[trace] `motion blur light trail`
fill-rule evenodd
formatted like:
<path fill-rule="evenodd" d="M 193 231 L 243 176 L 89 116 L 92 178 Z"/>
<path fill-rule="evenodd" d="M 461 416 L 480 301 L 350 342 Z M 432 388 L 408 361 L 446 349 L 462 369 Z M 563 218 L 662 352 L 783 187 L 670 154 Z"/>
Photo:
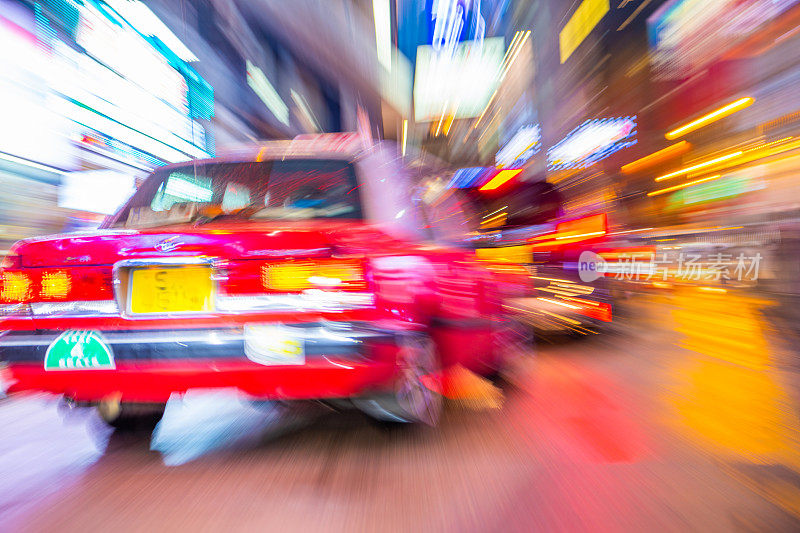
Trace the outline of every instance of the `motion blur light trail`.
<path fill-rule="evenodd" d="M 665 134 L 666 139 L 673 140 L 712 123 L 749 106 L 755 101 L 752 97 L 743 97 L 684 125 Z"/>
<path fill-rule="evenodd" d="M 3 429 L 0 438 L 0 530 L 8 527 L 8 512 L 12 510 L 30 510 L 36 507 L 37 500 L 54 496 L 78 483 L 85 471 L 102 458 L 111 432 L 109 428 L 100 428 L 85 424 L 88 413 L 77 413 L 72 417 L 64 417 L 64 413 L 56 409 L 56 400 L 46 397 L 28 397 L 24 403 L 0 404 L 0 425 Z M 55 445 L 52 432 L 31 432 L 38 424 L 58 425 L 59 442 Z M 21 447 L 17 438 L 23 435 L 25 444 Z"/>
<path fill-rule="evenodd" d="M 692 290 L 677 294 L 674 315 L 677 331 L 687 336 L 680 344 L 696 354 L 677 372 L 681 383 L 673 401 L 685 422 L 703 441 L 722 448 L 737 458 L 762 463 L 785 462 L 800 468 L 800 459 L 796 445 L 798 419 L 790 398 L 777 379 L 775 356 L 765 336 L 767 326 L 759 311 L 770 302 L 733 294 L 710 294 Z"/>
<path fill-rule="evenodd" d="M 676 370 L 676 389 L 670 400 L 679 413 L 681 419 L 699 444 L 715 450 L 726 464 L 723 471 L 800 519 L 800 451 L 798 447 L 798 416 L 792 398 L 781 382 L 786 376 L 778 372 L 778 362 L 767 338 L 769 327 L 763 316 L 763 309 L 775 303 L 743 295 L 702 293 L 684 290 L 676 296 L 673 315 L 677 330 L 686 335 L 681 345 L 696 354 Z"/>
<path fill-rule="evenodd" d="M 474 373 L 459 365 L 447 371 L 442 377 L 440 393 L 446 398 L 457 401 L 465 406 L 475 409 L 498 409 L 502 407 L 503 399 L 503 392 L 489 380 Z M 430 389 L 433 385 L 427 385 Z"/>
<path fill-rule="evenodd" d="M 282 428 L 280 424 L 280 410 L 274 406 L 268 406 L 262 409 L 247 405 L 236 395 L 235 391 L 189 393 L 184 399 L 174 398 L 168 403 L 163 422 L 157 427 L 152 439 L 151 449 L 162 454 L 164 464 L 168 466 L 177 466 L 213 453 L 231 449 L 236 446 L 256 445 L 260 441 L 268 436 L 276 436 Z M 201 432 L 191 431 L 199 422 L 205 429 Z"/>

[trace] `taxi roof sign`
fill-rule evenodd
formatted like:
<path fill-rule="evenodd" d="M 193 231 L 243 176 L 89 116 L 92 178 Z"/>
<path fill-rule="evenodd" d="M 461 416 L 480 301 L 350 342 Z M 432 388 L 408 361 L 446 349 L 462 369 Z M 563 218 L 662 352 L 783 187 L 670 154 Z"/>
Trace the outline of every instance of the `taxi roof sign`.
<path fill-rule="evenodd" d="M 349 152 L 356 151 L 362 148 L 367 148 L 370 143 L 363 136 L 356 132 L 342 132 L 340 133 L 300 134 L 294 137 L 293 141 L 303 141 L 306 148 L 311 149 L 318 149 L 324 151 L 344 151 Z"/>

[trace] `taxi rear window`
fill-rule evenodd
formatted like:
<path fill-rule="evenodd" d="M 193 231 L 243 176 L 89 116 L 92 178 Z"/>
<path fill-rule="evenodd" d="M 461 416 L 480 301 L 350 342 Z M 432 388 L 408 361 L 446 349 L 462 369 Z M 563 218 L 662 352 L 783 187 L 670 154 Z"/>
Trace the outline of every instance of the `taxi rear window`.
<path fill-rule="evenodd" d="M 321 218 L 362 219 L 362 210 L 354 169 L 348 161 L 315 159 L 288 159 L 262 162 L 219 162 L 188 165 L 155 172 L 139 189 L 125 210 L 116 219 L 116 225 L 137 226 L 158 223 L 186 222 L 208 208 L 214 208 L 226 215 L 255 219 L 272 219 L 289 220 Z"/>

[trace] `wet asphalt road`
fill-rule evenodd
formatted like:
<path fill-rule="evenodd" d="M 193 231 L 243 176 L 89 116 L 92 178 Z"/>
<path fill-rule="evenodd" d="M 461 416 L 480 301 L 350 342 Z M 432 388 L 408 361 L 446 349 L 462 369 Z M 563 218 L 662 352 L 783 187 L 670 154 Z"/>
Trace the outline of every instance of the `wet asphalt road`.
<path fill-rule="evenodd" d="M 112 433 L 91 411 L 63 409 L 56 400 L 41 397 L 9 398 L 0 402 L 0 531 L 452 531 L 800 531 L 800 447 L 798 439 L 797 365 L 791 344 L 778 336 L 768 314 L 772 302 L 757 298 L 685 291 L 635 299 L 611 331 L 589 338 L 540 342 L 538 356 L 527 363 L 513 386 L 505 386 L 502 409 L 479 401 L 451 401 L 439 429 L 389 430 L 372 425 L 358 414 L 327 413 L 288 420 L 268 406 L 253 406 L 225 394 L 195 394 L 171 403 L 156 432 Z"/>

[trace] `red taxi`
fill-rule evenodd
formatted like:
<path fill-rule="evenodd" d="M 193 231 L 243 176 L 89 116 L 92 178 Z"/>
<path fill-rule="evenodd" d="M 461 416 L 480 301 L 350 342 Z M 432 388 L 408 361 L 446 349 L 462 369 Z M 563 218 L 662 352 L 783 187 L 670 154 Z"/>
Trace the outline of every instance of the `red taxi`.
<path fill-rule="evenodd" d="M 468 232 L 467 221 L 454 202 L 426 203 L 416 194 L 394 150 L 381 143 L 366 147 L 356 143 L 334 146 L 299 140 L 274 142 L 212 158 L 160 167 L 144 181 L 130 200 L 97 231 L 28 239 L 15 244 L 0 269 L 0 359 L 10 377 L 9 392 L 45 391 L 97 406 L 105 421 L 117 426 L 144 405 L 163 406 L 171 395 L 195 388 L 235 388 L 252 399 L 347 399 L 371 416 L 387 421 L 436 423 L 442 407 L 439 384 L 442 371 L 457 364 L 484 374 L 504 363 L 502 349 L 511 329 L 502 314 L 503 285 L 467 250 L 441 243 L 440 230 Z"/>

